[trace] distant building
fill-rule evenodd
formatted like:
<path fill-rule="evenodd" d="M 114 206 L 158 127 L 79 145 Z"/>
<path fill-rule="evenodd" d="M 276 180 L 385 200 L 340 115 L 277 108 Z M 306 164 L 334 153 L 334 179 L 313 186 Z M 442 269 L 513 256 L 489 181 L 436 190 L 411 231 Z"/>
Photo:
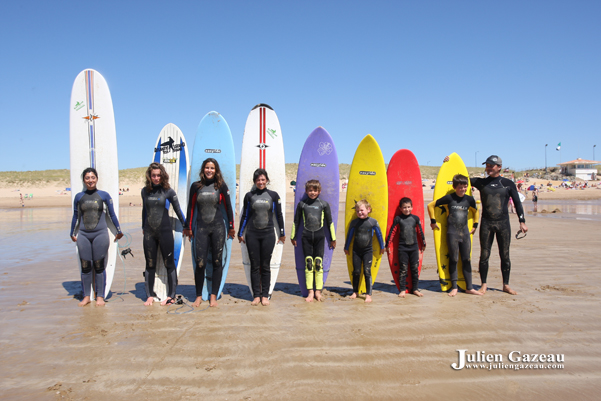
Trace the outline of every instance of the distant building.
<path fill-rule="evenodd" d="M 600 161 L 584 160 L 578 157 L 578 159 L 571 161 L 561 163 L 557 164 L 561 167 L 561 173 L 564 175 L 568 175 L 585 180 L 597 180 L 597 170 L 595 166 L 601 163 Z"/>

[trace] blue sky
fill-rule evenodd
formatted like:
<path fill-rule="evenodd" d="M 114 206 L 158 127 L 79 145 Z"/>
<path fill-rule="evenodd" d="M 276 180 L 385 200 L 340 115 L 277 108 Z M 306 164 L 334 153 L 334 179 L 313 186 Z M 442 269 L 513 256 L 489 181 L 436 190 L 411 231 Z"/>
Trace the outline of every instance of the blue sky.
<path fill-rule="evenodd" d="M 593 145 L 601 143 L 601 2 L 593 1 L 262 1 L 95 1 L 61 2 L 4 1 L 0 6 L 0 130 L 5 150 L 0 161 L 0 171 L 69 168 L 69 107 L 72 82 L 81 70 L 92 67 L 106 78 L 113 98 L 118 139 L 120 168 L 142 167 L 150 162 L 156 138 L 162 127 L 171 121 L 180 127 L 191 143 L 201 118 L 212 109 L 223 114 L 233 133 L 238 162 L 246 118 L 254 105 L 265 102 L 273 107 L 281 122 L 287 162 L 297 162 L 305 139 L 315 127 L 324 126 L 334 138 L 341 162 L 350 163 L 357 145 L 366 134 L 372 134 L 381 146 L 386 162 L 401 147 L 414 151 L 420 164 L 439 165 L 446 154 L 458 152 L 469 167 L 483 162 L 489 154 L 499 154 L 506 166 L 515 168 L 544 167 L 546 142 L 548 166 L 557 164 L 561 155 L 554 148 L 562 142 L 561 161 L 593 157 Z M 601 149 L 596 149 L 595 158 L 601 159 Z"/>

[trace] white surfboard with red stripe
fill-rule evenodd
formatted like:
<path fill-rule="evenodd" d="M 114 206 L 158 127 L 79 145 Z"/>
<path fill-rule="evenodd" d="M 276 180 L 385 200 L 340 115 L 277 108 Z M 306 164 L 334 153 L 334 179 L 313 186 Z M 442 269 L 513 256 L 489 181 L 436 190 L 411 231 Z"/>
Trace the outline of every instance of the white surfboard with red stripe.
<path fill-rule="evenodd" d="M 281 199 L 282 211 L 285 219 L 286 193 L 287 185 L 285 171 L 284 149 L 281 128 L 276 114 L 272 108 L 265 104 L 259 104 L 252 109 L 247 119 L 243 139 L 241 156 L 239 190 L 240 208 L 240 216 L 242 212 L 244 196 L 253 188 L 253 173 L 258 168 L 263 168 L 267 171 L 270 181 L 267 188 L 278 193 Z M 283 243 L 277 242 L 271 260 L 271 282 L 269 292 L 271 297 L 277 279 L 282 257 Z M 247 249 L 245 244 L 241 244 L 242 248 L 243 263 L 245 270 L 249 287 L 252 291 L 250 276 L 250 262 Z M 276 238 L 278 237 L 279 227 L 274 217 Z"/>

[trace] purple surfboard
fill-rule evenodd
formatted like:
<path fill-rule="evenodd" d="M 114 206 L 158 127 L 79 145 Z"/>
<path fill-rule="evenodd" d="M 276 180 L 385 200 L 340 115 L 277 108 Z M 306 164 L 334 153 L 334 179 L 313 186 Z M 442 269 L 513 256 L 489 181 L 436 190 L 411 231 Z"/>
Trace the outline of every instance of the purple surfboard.
<path fill-rule="evenodd" d="M 328 132 L 323 127 L 319 127 L 310 134 L 305 143 L 300 157 L 297 175 L 294 211 L 301 199 L 306 198 L 305 184 L 308 180 L 315 179 L 320 181 L 322 189 L 319 197 L 330 205 L 334 226 L 337 227 L 339 204 L 339 168 L 337 152 L 332 139 Z M 302 220 L 296 235 L 297 245 L 295 252 L 295 259 L 298 279 L 303 298 L 308 296 L 305 278 L 305 264 L 301 238 L 304 227 Z M 333 252 L 329 246 L 331 239 L 329 229 L 324 227 L 326 239 L 323 262 L 324 274 L 323 279 L 325 284 L 330 268 Z"/>

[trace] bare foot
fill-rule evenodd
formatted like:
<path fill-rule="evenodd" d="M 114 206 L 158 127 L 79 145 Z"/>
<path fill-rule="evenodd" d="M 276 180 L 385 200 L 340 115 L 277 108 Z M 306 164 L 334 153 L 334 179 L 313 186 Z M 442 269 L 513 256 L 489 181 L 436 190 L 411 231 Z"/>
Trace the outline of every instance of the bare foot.
<path fill-rule="evenodd" d="M 480 288 L 479 291 L 484 295 L 487 291 L 487 284 L 485 283 L 483 283 Z"/>
<path fill-rule="evenodd" d="M 170 297 L 168 297 L 160 303 L 161 306 L 170 305 L 176 302 Z"/>
<path fill-rule="evenodd" d="M 407 291 L 403 290 L 398 294 L 398 297 L 405 298 L 406 296 L 406 292 Z"/>
<path fill-rule="evenodd" d="M 209 304 L 210 307 L 214 307 L 218 306 L 218 304 L 216 300 L 216 295 L 212 294 L 211 293 Z"/>
<path fill-rule="evenodd" d="M 315 293 L 315 299 L 320 302 L 322 301 L 321 291 L 317 290 Z"/>
<path fill-rule="evenodd" d="M 509 293 L 509 294 L 513 295 L 517 295 L 517 292 L 511 289 L 508 285 L 504 284 L 503 287 L 503 292 Z"/>
<path fill-rule="evenodd" d="M 308 295 L 306 299 L 304 300 L 307 302 L 312 302 L 314 298 L 314 291 L 312 290 L 310 290 Z"/>
<path fill-rule="evenodd" d="M 82 307 L 90 303 L 91 303 L 91 301 L 90 296 L 85 296 L 82 301 L 77 305 L 81 307 Z"/>
<path fill-rule="evenodd" d="M 251 303 L 251 306 L 256 306 L 260 303 L 260 299 L 259 297 L 255 297 Z"/>
<path fill-rule="evenodd" d="M 194 302 L 193 305 L 193 307 L 199 307 L 201 305 L 202 301 L 202 297 L 200 296 L 198 296 Z"/>
<path fill-rule="evenodd" d="M 372 301 L 372 300 L 371 296 L 366 294 L 365 297 L 365 301 L 363 302 L 367 303 L 371 303 Z"/>
<path fill-rule="evenodd" d="M 269 299 L 267 298 L 269 297 L 262 297 L 261 302 L 262 305 L 264 306 L 268 306 L 270 303 Z"/>
<path fill-rule="evenodd" d="M 153 304 L 154 300 L 154 298 L 152 297 L 148 297 L 144 304 L 146 306 L 151 306 Z"/>
<path fill-rule="evenodd" d="M 469 290 L 465 290 L 466 294 L 479 295 L 485 295 L 481 292 L 477 291 L 473 289 Z"/>
<path fill-rule="evenodd" d="M 413 290 L 413 295 L 415 295 L 419 297 L 423 297 L 423 295 L 420 291 L 416 290 L 414 292 Z"/>
<path fill-rule="evenodd" d="M 353 293 L 349 298 L 349 299 L 353 299 L 357 298 L 357 293 L 353 292 Z"/>
<path fill-rule="evenodd" d="M 105 302 L 103 297 L 96 297 L 96 306 L 105 306 Z"/>
<path fill-rule="evenodd" d="M 449 292 L 448 296 L 452 297 L 456 296 L 456 295 L 458 291 L 457 289 L 453 289 Z"/>

